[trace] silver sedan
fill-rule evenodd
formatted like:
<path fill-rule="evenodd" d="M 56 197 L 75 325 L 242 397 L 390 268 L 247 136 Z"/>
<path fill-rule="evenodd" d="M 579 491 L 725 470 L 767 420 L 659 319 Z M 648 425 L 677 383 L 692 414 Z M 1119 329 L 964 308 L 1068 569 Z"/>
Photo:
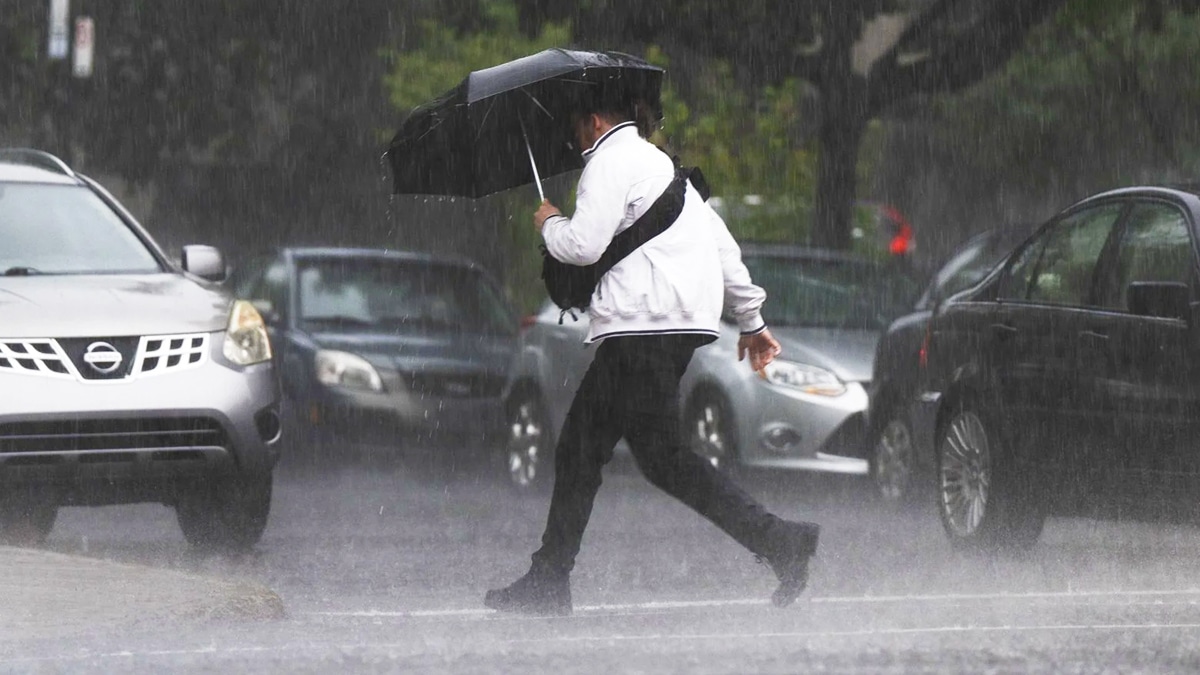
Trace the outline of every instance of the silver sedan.
<path fill-rule="evenodd" d="M 910 309 L 919 288 L 903 271 L 847 254 L 797 247 L 764 245 L 743 247 L 743 258 L 755 281 L 768 292 L 763 316 L 784 349 L 780 358 L 760 374 L 736 358 L 738 331 L 734 323 L 722 322 L 720 339 L 698 350 L 681 383 L 681 423 L 693 449 L 719 467 L 731 469 L 741 466 L 863 475 L 869 472 L 864 447 L 867 396 L 877 338 L 892 319 Z M 506 389 L 509 430 L 506 464 L 513 485 L 523 489 L 548 481 L 555 438 L 596 347 L 582 344 L 588 326 L 586 314 L 564 313 L 548 302 L 527 324 Z"/>

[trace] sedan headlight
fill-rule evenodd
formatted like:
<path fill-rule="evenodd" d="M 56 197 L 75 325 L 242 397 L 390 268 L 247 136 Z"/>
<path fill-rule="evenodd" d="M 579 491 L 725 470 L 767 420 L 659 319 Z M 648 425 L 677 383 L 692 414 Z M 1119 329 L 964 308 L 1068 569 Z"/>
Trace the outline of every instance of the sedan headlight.
<path fill-rule="evenodd" d="M 799 390 L 807 394 L 834 397 L 844 394 L 847 390 L 846 385 L 842 382 L 830 371 L 810 365 L 787 361 L 775 360 L 764 368 L 763 378 L 772 384 Z"/>
<path fill-rule="evenodd" d="M 380 392 L 383 388 L 380 376 L 374 367 L 362 357 L 346 352 L 331 350 L 322 350 L 315 355 L 315 367 L 317 380 L 327 386 L 376 392 Z"/>
<path fill-rule="evenodd" d="M 273 357 L 265 324 L 257 309 L 248 301 L 238 300 L 233 305 L 225 335 L 223 353 L 226 359 L 239 366 L 247 366 L 267 361 Z"/>

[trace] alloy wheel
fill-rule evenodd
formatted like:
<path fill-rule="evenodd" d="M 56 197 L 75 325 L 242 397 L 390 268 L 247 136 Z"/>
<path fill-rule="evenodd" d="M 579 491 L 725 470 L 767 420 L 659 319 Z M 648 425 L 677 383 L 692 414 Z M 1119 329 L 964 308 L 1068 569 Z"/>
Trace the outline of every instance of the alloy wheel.
<path fill-rule="evenodd" d="M 958 537 L 972 537 L 977 535 L 987 513 L 992 479 L 991 450 L 987 433 L 980 418 L 974 413 L 968 411 L 957 415 L 948 426 L 940 448 L 939 489 L 940 505 L 948 528 Z"/>
<path fill-rule="evenodd" d="M 725 414 L 721 405 L 715 400 L 707 399 L 696 406 L 692 424 L 693 432 L 692 442 L 693 450 L 715 468 L 721 469 L 726 467 L 730 442 L 727 436 Z"/>
<path fill-rule="evenodd" d="M 510 433 L 507 446 L 507 461 L 510 478 L 514 486 L 524 489 L 529 487 L 539 480 L 539 472 L 543 467 L 542 455 L 544 451 L 544 423 L 541 418 L 540 409 L 535 401 L 530 399 L 521 402 L 516 408 L 510 426 Z"/>
<path fill-rule="evenodd" d="M 883 429 L 876 444 L 873 471 L 877 488 L 884 498 L 895 501 L 904 498 L 909 493 L 915 457 L 911 433 L 907 424 L 902 419 L 892 418 Z"/>

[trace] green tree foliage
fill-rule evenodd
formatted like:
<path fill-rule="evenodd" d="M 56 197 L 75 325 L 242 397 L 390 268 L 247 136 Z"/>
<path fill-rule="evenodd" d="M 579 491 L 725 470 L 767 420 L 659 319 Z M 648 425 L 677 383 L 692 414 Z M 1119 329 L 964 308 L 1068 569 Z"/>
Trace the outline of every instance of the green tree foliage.
<path fill-rule="evenodd" d="M 703 64 L 703 72 L 695 76 L 700 84 L 692 90 L 689 102 L 669 83 L 664 90 L 664 124 L 655 141 L 686 163 L 701 167 L 733 232 L 740 238 L 762 241 L 802 241 L 806 239 L 815 179 L 816 159 L 814 143 L 790 132 L 801 123 L 803 84 L 792 79 L 775 86 L 767 86 L 752 94 L 738 85 L 733 68 L 726 61 L 716 60 Z M 650 47 L 647 59 L 669 68 L 669 61 L 660 48 Z"/>
<path fill-rule="evenodd" d="M 659 3 L 636 0 L 519 0 L 525 25 L 536 26 L 540 16 L 572 17 L 577 37 L 587 45 L 660 44 L 671 53 L 691 54 L 724 60 L 737 66 L 738 80 L 754 92 L 764 85 L 780 85 L 791 79 L 805 80 L 820 93 L 817 132 L 819 147 L 812 235 L 818 245 L 843 248 L 850 247 L 859 149 L 870 122 L 896 104 L 918 95 L 954 91 L 979 80 L 1004 63 L 1020 44 L 1026 32 L 1051 13 L 1062 0 L 714 0 L 665 0 Z"/>
<path fill-rule="evenodd" d="M 443 93 L 463 79 L 467 73 L 550 48 L 565 46 L 570 40 L 570 28 L 564 24 L 544 23 L 536 35 L 526 38 L 518 29 L 516 7 L 510 2 L 483 0 L 479 3 L 480 21 L 471 31 L 465 31 L 434 18 L 420 20 L 415 44 L 404 50 L 390 49 L 385 53 L 390 66 L 385 80 L 391 103 L 400 111 L 407 111 Z"/>
<path fill-rule="evenodd" d="M 932 106 L 936 143 L 960 156 L 965 174 L 990 176 L 1009 187 L 1034 192 L 1056 184 L 1079 196 L 1089 191 L 1141 181 L 1174 181 L 1194 177 L 1200 169 L 1200 82 L 1192 66 L 1200 61 L 1200 14 L 1152 2 L 1075 0 L 1052 22 L 1033 34 L 1025 51 L 1010 62 L 997 77 L 952 98 L 941 99 Z"/>

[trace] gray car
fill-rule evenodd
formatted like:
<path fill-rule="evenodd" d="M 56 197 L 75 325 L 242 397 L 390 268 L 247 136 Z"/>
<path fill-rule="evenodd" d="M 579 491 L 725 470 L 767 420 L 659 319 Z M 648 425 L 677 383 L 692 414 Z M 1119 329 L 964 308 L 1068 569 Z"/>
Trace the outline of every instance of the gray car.
<path fill-rule="evenodd" d="M 841 253 L 781 245 L 744 245 L 743 258 L 754 280 L 769 294 L 763 316 L 783 348 L 782 356 L 761 375 L 736 359 L 737 327 L 723 320 L 720 339 L 698 350 L 681 383 L 681 425 L 694 450 L 716 466 L 732 470 L 739 466 L 867 475 L 864 441 L 867 396 L 877 338 L 892 319 L 910 308 L 919 290 L 914 281 L 898 268 Z M 511 484 L 523 489 L 547 480 L 555 438 L 595 349 L 582 344 L 587 328 L 587 315 L 564 313 L 548 302 L 527 324 L 506 391 L 508 424 L 507 463 Z"/>
<path fill-rule="evenodd" d="M 90 506 L 136 502 L 159 502 L 176 507 L 179 523 L 188 542 L 205 547 L 246 548 L 257 542 L 267 522 L 274 468 L 279 452 L 278 388 L 265 326 L 252 304 L 235 300 L 216 283 L 226 274 L 222 255 L 212 247 L 185 246 L 178 268 L 112 195 L 53 156 L 30 150 L 0 150 L 0 421 L 0 538 L 10 541 L 39 541 L 50 532 L 60 505 Z"/>
<path fill-rule="evenodd" d="M 501 392 L 516 344 L 517 318 L 498 284 L 478 264 L 466 259 L 390 250 L 322 247 L 288 247 L 250 260 L 236 272 L 230 284 L 258 307 L 268 323 L 285 398 L 285 427 L 299 462 L 319 466 L 357 455 L 383 461 L 427 451 L 450 466 L 469 463 L 489 448 L 502 420 Z"/>

